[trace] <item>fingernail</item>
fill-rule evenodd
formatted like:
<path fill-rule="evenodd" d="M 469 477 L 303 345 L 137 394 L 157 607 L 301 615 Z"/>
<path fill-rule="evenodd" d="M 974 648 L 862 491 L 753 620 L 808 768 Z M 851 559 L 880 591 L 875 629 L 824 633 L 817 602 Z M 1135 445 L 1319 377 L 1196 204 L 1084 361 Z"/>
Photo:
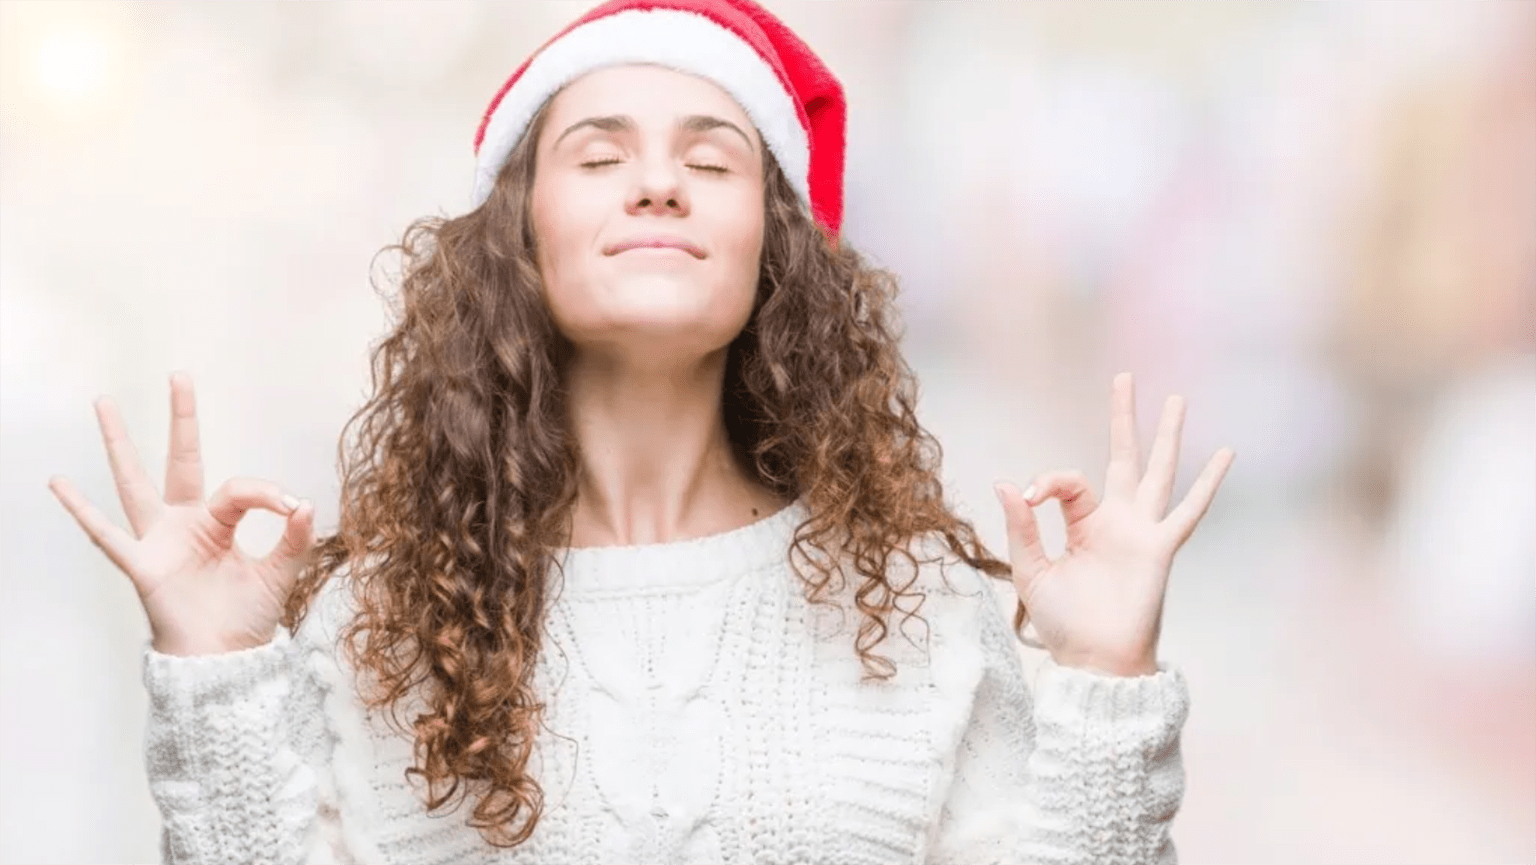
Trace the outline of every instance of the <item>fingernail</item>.
<path fill-rule="evenodd" d="M 1037 487 L 1032 484 L 1024 490 L 1022 495 L 1026 502 L 1033 504 L 1033 500 L 1037 493 Z"/>
<path fill-rule="evenodd" d="M 994 491 L 1000 503 L 1006 505 L 1006 500 L 1002 486 L 1000 483 L 994 485 Z"/>
<path fill-rule="evenodd" d="M 300 504 L 299 500 L 290 494 L 285 494 L 281 497 L 281 501 L 286 508 L 290 511 L 296 510 Z"/>

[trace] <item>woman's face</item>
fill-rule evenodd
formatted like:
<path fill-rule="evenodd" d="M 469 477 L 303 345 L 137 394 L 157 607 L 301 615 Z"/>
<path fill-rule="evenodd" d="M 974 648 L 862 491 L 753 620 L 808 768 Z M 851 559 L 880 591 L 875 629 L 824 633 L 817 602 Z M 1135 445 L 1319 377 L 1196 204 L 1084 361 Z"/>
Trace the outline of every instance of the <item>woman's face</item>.
<path fill-rule="evenodd" d="M 662 365 L 695 359 L 731 343 L 749 318 L 755 294 L 764 227 L 764 163 L 761 140 L 743 109 L 724 90 L 702 78 L 653 65 L 625 65 L 596 70 L 572 82 L 553 99 L 536 147 L 532 216 L 546 298 L 559 329 L 584 351 L 623 355 L 628 361 Z"/>

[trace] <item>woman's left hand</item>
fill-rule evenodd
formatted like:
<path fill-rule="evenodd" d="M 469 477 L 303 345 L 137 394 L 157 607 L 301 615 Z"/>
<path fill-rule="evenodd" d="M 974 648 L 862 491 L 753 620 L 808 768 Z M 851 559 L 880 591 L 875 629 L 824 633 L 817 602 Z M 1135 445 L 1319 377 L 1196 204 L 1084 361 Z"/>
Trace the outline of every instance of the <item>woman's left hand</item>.
<path fill-rule="evenodd" d="M 1035 477 L 1027 499 L 1009 483 L 996 485 L 1006 516 L 1014 585 L 1046 649 L 1057 663 L 1120 676 L 1148 675 L 1157 672 L 1156 653 L 1164 595 L 1172 559 L 1204 515 L 1236 453 L 1230 448 L 1219 449 L 1180 504 L 1165 517 L 1175 478 L 1185 402 L 1177 394 L 1166 399 L 1158 433 L 1152 447 L 1145 476 L 1141 473 L 1131 373 L 1120 373 L 1113 381 L 1111 448 L 1104 502 L 1098 502 L 1080 471 L 1056 471 Z M 1059 498 L 1067 529 L 1066 551 L 1052 562 L 1043 551 L 1033 507 L 1052 497 Z"/>

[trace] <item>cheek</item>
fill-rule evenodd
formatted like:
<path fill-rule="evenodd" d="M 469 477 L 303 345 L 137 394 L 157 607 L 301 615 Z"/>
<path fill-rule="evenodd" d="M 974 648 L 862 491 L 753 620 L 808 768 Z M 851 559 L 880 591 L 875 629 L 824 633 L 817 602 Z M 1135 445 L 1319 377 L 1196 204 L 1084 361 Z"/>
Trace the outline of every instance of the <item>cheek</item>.
<path fill-rule="evenodd" d="M 722 246 L 729 250 L 733 269 L 750 284 L 755 285 L 763 243 L 764 224 L 762 199 L 748 199 L 737 202 L 725 211 L 734 215 L 723 227 L 719 237 Z"/>
<path fill-rule="evenodd" d="M 535 183 L 530 200 L 530 218 L 532 223 L 538 263 L 542 272 L 546 268 L 556 247 L 561 232 L 555 220 L 558 215 L 558 210 L 550 206 L 551 196 L 546 185 Z"/>
<path fill-rule="evenodd" d="M 535 184 L 531 204 L 531 213 L 536 241 L 538 264 L 547 288 L 555 289 L 561 281 L 569 280 L 582 263 L 581 251 L 592 233 L 586 229 L 580 199 L 557 183 Z"/>

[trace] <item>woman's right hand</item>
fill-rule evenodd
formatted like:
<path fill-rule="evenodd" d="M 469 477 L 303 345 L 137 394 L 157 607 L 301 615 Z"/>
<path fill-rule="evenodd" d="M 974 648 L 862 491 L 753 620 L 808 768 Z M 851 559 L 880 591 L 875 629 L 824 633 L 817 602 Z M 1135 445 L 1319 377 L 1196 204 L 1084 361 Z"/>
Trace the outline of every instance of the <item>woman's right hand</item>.
<path fill-rule="evenodd" d="M 62 476 L 51 477 L 49 487 L 92 540 L 132 582 L 148 616 L 154 650 L 167 654 L 192 655 L 214 654 L 259 646 L 272 640 L 288 595 L 314 547 L 313 504 L 285 495 L 276 483 L 240 476 L 227 481 L 204 503 L 204 480 L 194 397 L 190 376 L 171 375 L 171 441 L 163 499 L 141 467 L 116 408 L 108 396 L 94 402 L 119 495 L 134 533 L 130 535 L 111 521 Z M 267 509 L 286 517 L 285 533 L 271 552 L 260 560 L 247 555 L 234 542 L 236 525 L 251 508 Z"/>

